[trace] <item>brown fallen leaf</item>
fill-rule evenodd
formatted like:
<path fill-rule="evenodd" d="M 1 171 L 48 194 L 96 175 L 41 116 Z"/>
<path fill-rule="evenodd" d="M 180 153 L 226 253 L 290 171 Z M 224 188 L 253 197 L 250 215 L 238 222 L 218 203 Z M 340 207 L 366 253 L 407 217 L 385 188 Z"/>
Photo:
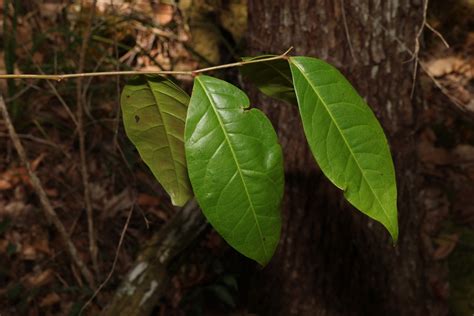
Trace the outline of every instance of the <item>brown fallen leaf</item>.
<path fill-rule="evenodd" d="M 449 57 L 437 59 L 428 63 L 427 69 L 430 74 L 435 77 L 440 77 L 462 68 L 465 63 L 462 59 L 455 57 L 451 56 Z"/>
<path fill-rule="evenodd" d="M 0 190 L 8 190 L 13 188 L 20 183 L 24 183 L 25 184 L 30 185 L 28 174 L 26 168 L 22 167 L 18 167 L 16 168 L 10 169 L 0 174 Z M 46 155 L 40 154 L 36 159 L 30 162 L 30 165 L 33 171 L 36 171 L 39 165 Z"/>
<path fill-rule="evenodd" d="M 45 254 L 50 255 L 52 254 L 52 252 L 49 246 L 49 242 L 46 236 L 41 236 L 41 238 L 37 238 L 32 245 L 35 249 L 36 250 Z"/>
<path fill-rule="evenodd" d="M 39 12 L 42 17 L 45 18 L 55 21 L 57 18 L 62 12 L 66 4 L 56 3 L 42 3 L 38 5 L 40 6 L 40 8 Z"/>
<path fill-rule="evenodd" d="M 57 293 L 53 292 L 47 295 L 42 299 L 41 300 L 39 304 L 40 307 L 46 307 L 54 305 L 60 302 L 61 300 L 61 298 Z"/>
<path fill-rule="evenodd" d="M 4 179 L 0 179 L 0 191 L 4 190 L 8 190 L 12 188 L 13 187 L 11 183 L 8 181 Z"/>
<path fill-rule="evenodd" d="M 155 14 L 155 18 L 159 24 L 160 25 L 165 25 L 169 23 L 173 20 L 174 9 L 174 5 L 163 3 L 159 3 L 154 10 Z"/>
<path fill-rule="evenodd" d="M 35 248 L 31 245 L 24 245 L 21 250 L 21 258 L 24 260 L 29 261 L 33 261 L 37 259 L 37 252 Z"/>
<path fill-rule="evenodd" d="M 54 272 L 52 269 L 48 269 L 32 275 L 31 275 L 26 278 L 26 285 L 30 287 L 40 287 L 45 285 L 51 282 L 54 278 Z"/>
<path fill-rule="evenodd" d="M 0 215 L 8 215 L 12 217 L 19 217 L 23 215 L 27 205 L 21 200 L 12 200 L 1 209 L 0 210 Z"/>

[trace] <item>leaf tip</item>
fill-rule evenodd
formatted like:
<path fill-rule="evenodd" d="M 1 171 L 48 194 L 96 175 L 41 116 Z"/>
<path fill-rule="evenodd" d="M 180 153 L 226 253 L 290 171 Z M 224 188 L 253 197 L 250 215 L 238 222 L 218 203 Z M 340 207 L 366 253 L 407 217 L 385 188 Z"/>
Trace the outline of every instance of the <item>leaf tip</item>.
<path fill-rule="evenodd" d="M 268 264 L 270 261 L 272 257 L 271 256 L 269 257 L 261 258 L 257 259 L 253 259 L 263 268 L 268 265 Z"/>
<path fill-rule="evenodd" d="M 184 206 L 190 199 L 190 196 L 186 195 L 178 195 L 173 192 L 170 192 L 169 194 L 171 199 L 171 203 L 175 206 L 180 207 Z"/>
<path fill-rule="evenodd" d="M 390 232 L 390 234 L 392 238 L 392 242 L 393 246 L 396 246 L 398 242 L 398 236 L 399 238 L 398 233 L 399 235 L 398 227 L 399 226 L 395 225 Z"/>
<path fill-rule="evenodd" d="M 396 246 L 398 241 L 399 234 L 399 230 L 397 218 L 396 220 L 396 217 L 394 221 L 382 222 L 381 222 L 385 228 L 386 228 L 389 233 L 391 237 L 393 246 Z"/>

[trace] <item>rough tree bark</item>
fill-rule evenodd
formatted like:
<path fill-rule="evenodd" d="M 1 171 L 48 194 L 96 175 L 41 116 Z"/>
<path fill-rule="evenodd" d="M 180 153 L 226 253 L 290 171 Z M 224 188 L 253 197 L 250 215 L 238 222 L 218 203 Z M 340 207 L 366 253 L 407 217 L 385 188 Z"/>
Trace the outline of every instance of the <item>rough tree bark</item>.
<path fill-rule="evenodd" d="M 424 213 L 416 204 L 420 183 L 417 178 L 413 136 L 416 130 L 416 102 L 411 100 L 413 62 L 408 62 L 412 56 L 402 46 L 414 49 L 416 36 L 422 22 L 423 12 L 422 0 L 378 0 L 338 1 L 318 0 L 314 1 L 250 0 L 248 40 L 251 53 L 258 54 L 264 52 L 279 53 L 294 45 L 293 54 L 313 56 L 329 61 L 344 73 L 366 99 L 381 121 L 388 136 L 396 166 L 398 179 L 400 238 L 396 248 L 391 244 L 388 233 L 378 224 L 368 219 L 344 202 L 342 194 L 327 181 L 316 166 L 304 138 L 296 107 L 276 102 L 254 92 L 252 98 L 253 104 L 261 105 L 276 127 L 284 150 L 286 182 L 282 239 L 274 259 L 258 276 L 251 296 L 255 301 L 253 307 L 261 315 L 444 315 L 445 307 L 433 298 L 425 277 L 425 264 L 418 230 Z"/>

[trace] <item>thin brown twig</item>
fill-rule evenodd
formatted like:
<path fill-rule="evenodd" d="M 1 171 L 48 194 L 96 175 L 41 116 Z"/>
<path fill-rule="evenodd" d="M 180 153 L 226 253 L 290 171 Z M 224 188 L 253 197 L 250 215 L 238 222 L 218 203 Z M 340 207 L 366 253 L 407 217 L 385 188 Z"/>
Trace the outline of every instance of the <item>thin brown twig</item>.
<path fill-rule="evenodd" d="M 26 134 L 18 134 L 18 137 L 21 138 L 29 140 L 35 142 L 39 144 L 46 145 L 51 147 L 62 152 L 64 151 L 55 143 L 51 141 Z M 8 137 L 9 139 L 10 135 L 8 133 L 4 133 L 0 132 L 0 137 Z M 70 155 L 65 154 L 67 158 L 70 158 Z"/>
<path fill-rule="evenodd" d="M 113 145 L 116 150 L 119 146 L 118 141 L 118 135 L 119 125 L 121 110 L 120 106 L 118 106 L 117 106 L 114 125 L 113 128 Z M 115 59 L 119 60 L 118 41 L 118 34 L 116 28 L 114 32 L 113 43 L 113 47 Z M 116 76 L 116 101 L 118 105 L 120 104 L 120 76 Z M 111 0 L 111 4 L 114 15 L 114 22 L 116 22 L 116 11 L 115 6 L 113 0 Z M 116 65 L 116 71 L 120 71 L 120 65 L 118 62 Z M 156 62 L 153 58 L 152 60 Z"/>
<path fill-rule="evenodd" d="M 86 92 L 83 81 L 84 77 L 78 77 L 76 87 L 77 111 L 76 115 L 77 121 L 77 128 L 79 140 L 80 162 L 81 168 L 81 172 L 84 194 L 84 199 L 87 216 L 89 244 L 89 249 L 93 266 L 97 275 L 99 274 L 98 255 L 97 241 L 95 236 L 95 232 L 93 214 L 93 210 L 89 182 L 89 175 L 87 165 L 87 160 L 85 144 L 84 116 L 86 101 Z M 85 68 L 85 62 L 89 41 L 91 34 L 92 25 L 95 14 L 96 4 L 97 0 L 94 0 L 91 8 L 86 27 L 83 33 L 82 44 L 79 56 L 78 72 L 83 72 Z"/>
<path fill-rule="evenodd" d="M 420 39 L 423 33 L 426 23 L 427 15 L 429 0 L 424 0 L 423 3 L 423 11 L 422 22 L 415 39 L 415 47 L 414 51 L 412 55 L 412 58 L 414 61 L 412 80 L 413 81 L 412 86 L 410 97 L 411 98 L 413 98 L 415 90 L 417 73 L 418 71 L 419 57 L 420 45 Z"/>
<path fill-rule="evenodd" d="M 136 75 L 182 75 L 195 76 L 201 73 L 222 69 L 243 66 L 247 64 L 266 62 L 274 60 L 285 59 L 293 47 L 290 47 L 287 51 L 280 55 L 259 59 L 242 61 L 226 64 L 203 68 L 191 71 L 114 71 L 98 72 L 82 73 L 82 72 L 71 74 L 64 74 L 60 75 L 56 74 L 52 75 L 28 74 L 10 74 L 0 75 L 0 79 L 39 79 L 60 81 L 73 78 L 93 77 L 106 76 L 129 75 L 127 76 Z"/>
<path fill-rule="evenodd" d="M 91 103 L 92 94 L 89 95 L 89 100 L 85 103 L 84 110 L 86 114 L 89 118 L 90 120 L 94 120 L 94 118 L 91 112 L 91 106 L 90 101 Z M 86 94 L 85 92 L 89 90 L 89 88 L 91 85 L 94 78 L 95 77 L 89 77 L 84 86 L 83 85 L 84 97 L 84 101 L 86 98 Z M 108 55 L 106 51 L 100 59 L 99 59 L 94 68 L 94 71 L 97 71 L 101 66 L 105 60 Z"/>
<path fill-rule="evenodd" d="M 93 70 L 94 72 L 98 70 L 101 67 L 108 56 L 108 52 L 106 50 L 103 55 L 99 58 Z M 84 86 L 84 91 L 88 91 L 88 90 L 91 85 L 93 81 L 94 77 L 89 77 Z"/>
<path fill-rule="evenodd" d="M 75 125 L 76 129 L 77 127 L 77 121 L 69 106 L 68 105 L 59 93 L 54 85 L 49 81 L 47 81 L 48 85 L 53 93 L 59 101 L 68 115 Z M 35 62 L 33 57 L 30 52 L 26 47 L 25 45 L 22 45 L 22 48 L 25 53 L 29 56 L 38 72 L 44 75 L 44 72 L 40 65 L 39 66 L 37 62 Z"/>
<path fill-rule="evenodd" d="M 431 74 L 424 63 L 420 61 L 420 67 L 432 81 L 435 85 L 441 92 L 443 94 L 455 105 L 461 110 L 461 111 L 466 112 L 465 106 L 463 104 L 459 99 L 449 93 L 449 91 Z"/>
<path fill-rule="evenodd" d="M 345 33 L 349 48 L 349 50 L 354 61 L 356 61 L 356 59 L 355 55 L 351 41 L 351 39 L 347 23 L 346 15 L 345 10 L 344 0 L 340 0 L 340 4 L 341 8 L 343 23 L 345 31 Z"/>
<path fill-rule="evenodd" d="M 425 25 L 428 29 L 432 31 L 442 42 L 446 47 L 446 48 L 450 48 L 450 46 L 446 40 L 443 35 L 427 22 L 426 21 Z"/>
<path fill-rule="evenodd" d="M 363 13 L 368 15 L 371 22 L 376 26 L 381 28 L 390 38 L 394 39 L 401 48 L 411 56 L 410 60 L 415 60 L 415 53 L 408 47 L 406 43 L 399 38 L 394 32 L 390 32 L 383 24 L 378 21 L 380 20 L 375 19 L 362 7 L 356 4 L 355 4 Z M 439 88 L 442 93 L 452 101 L 457 108 L 464 112 L 468 112 L 464 106 L 463 106 L 461 101 L 451 94 L 449 92 L 427 69 L 424 63 L 420 62 L 420 67 L 428 76 L 433 82 L 437 88 Z M 425 6 L 427 9 L 428 2 L 425 2 Z"/>
<path fill-rule="evenodd" d="M 428 0 L 424 1 L 424 23 L 420 29 L 417 34 L 417 40 L 415 44 L 415 51 L 413 51 L 398 37 L 391 32 L 382 24 L 375 19 L 371 19 L 374 25 L 378 26 L 382 29 L 392 38 L 398 43 L 401 48 L 411 56 L 410 60 L 415 60 L 416 65 L 420 64 L 420 68 L 425 72 L 435 85 L 446 97 L 452 101 L 454 105 L 460 109 L 461 111 L 466 112 L 465 108 L 462 104 L 462 102 L 452 95 L 449 92 L 427 69 L 424 63 L 420 62 L 418 58 L 419 48 L 419 37 L 421 36 L 424 26 L 427 26 L 430 30 L 435 31 L 435 35 L 439 33 L 435 30 L 430 28 L 430 27 L 426 20 L 426 17 L 428 5 Z M 416 80 L 416 74 L 414 71 L 414 75 L 413 79 Z M 412 95 L 415 84 L 415 80 L 413 83 Z M 416 49 L 418 49 L 418 53 L 415 54 Z M 440 33 L 440 38 L 444 39 Z M 359 6 L 359 9 L 364 9 Z M 366 13 L 365 11 L 362 12 Z"/>
<path fill-rule="evenodd" d="M 75 117 L 70 108 L 64 99 L 59 93 L 54 85 L 50 81 L 46 81 L 48 82 L 48 85 L 53 93 L 59 101 L 70 118 L 73 122 L 77 129 L 77 127 L 78 123 Z"/>
<path fill-rule="evenodd" d="M 78 315 L 82 315 L 83 312 L 92 301 L 96 298 L 99 293 L 108 282 L 112 276 L 115 270 L 119 255 L 124 239 L 127 230 L 133 213 L 133 209 L 134 207 L 132 204 L 132 206 L 127 217 L 126 222 L 122 230 L 117 248 L 112 266 L 106 278 L 100 285 L 89 299 L 82 307 Z"/>
<path fill-rule="evenodd" d="M 19 98 L 24 94 L 30 90 L 31 88 L 35 88 L 39 90 L 41 90 L 40 89 L 32 84 L 28 84 L 28 85 L 14 95 L 5 99 L 5 101 L 8 105 L 9 102 L 12 102 Z"/>
<path fill-rule="evenodd" d="M 413 83 L 411 93 L 411 98 L 413 98 L 416 82 L 416 78 L 419 64 L 420 64 L 419 58 L 420 44 L 420 39 L 426 26 L 431 31 L 440 38 L 444 45 L 448 48 L 450 47 L 446 40 L 444 38 L 441 33 L 440 33 L 429 24 L 427 20 L 427 15 L 429 0 L 424 0 L 422 25 L 420 27 L 417 34 L 415 42 L 415 49 L 413 53 L 412 58 L 414 60 L 413 79 Z"/>
<path fill-rule="evenodd" d="M 40 180 L 32 169 L 31 167 L 24 148 L 18 135 L 13 125 L 2 95 L 0 93 L 0 111 L 4 119 L 5 124 L 9 132 L 13 144 L 23 165 L 25 166 L 32 186 L 39 198 L 40 203 L 42 206 L 48 221 L 52 223 L 58 231 L 63 241 L 72 260 L 79 269 L 81 273 L 91 287 L 95 288 L 95 282 L 92 274 L 82 260 L 75 246 L 69 237 L 65 228 L 52 206 L 42 185 Z"/>

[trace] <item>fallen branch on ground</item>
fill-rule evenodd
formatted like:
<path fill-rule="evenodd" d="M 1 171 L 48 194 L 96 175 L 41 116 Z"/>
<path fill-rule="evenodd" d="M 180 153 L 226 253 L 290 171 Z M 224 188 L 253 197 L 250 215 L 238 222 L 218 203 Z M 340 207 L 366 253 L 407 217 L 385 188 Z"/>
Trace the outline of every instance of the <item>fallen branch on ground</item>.
<path fill-rule="evenodd" d="M 102 315 L 107 316 L 145 316 L 150 315 L 160 298 L 167 292 L 170 279 L 180 264 L 182 258 L 187 255 L 185 251 L 207 227 L 207 223 L 195 201 L 191 201 L 170 220 L 145 246 L 130 270 L 123 280 L 114 297 Z"/>

